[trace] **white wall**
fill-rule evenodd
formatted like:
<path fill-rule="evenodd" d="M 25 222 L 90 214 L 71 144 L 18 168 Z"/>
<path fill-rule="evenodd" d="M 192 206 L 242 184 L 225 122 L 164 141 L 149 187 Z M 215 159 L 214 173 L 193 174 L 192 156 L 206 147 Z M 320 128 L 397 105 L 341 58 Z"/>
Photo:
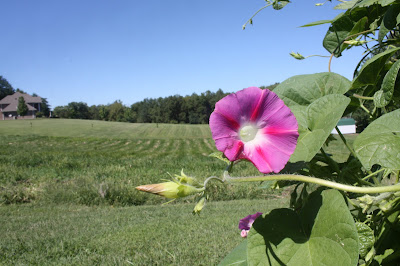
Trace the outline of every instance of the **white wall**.
<path fill-rule="evenodd" d="M 338 126 L 340 131 L 341 131 L 342 134 L 352 134 L 356 133 L 356 126 L 354 125 L 344 125 L 342 126 Z M 333 129 L 331 133 L 332 134 L 338 134 L 336 130 L 337 129 Z"/>

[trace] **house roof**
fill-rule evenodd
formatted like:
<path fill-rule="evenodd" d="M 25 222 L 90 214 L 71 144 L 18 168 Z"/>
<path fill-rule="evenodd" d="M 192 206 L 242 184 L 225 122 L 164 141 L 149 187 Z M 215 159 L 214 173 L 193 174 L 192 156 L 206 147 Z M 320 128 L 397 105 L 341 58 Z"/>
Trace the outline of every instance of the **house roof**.
<path fill-rule="evenodd" d="M 338 126 L 351 125 L 355 125 L 355 120 L 352 118 L 341 118 L 337 124 Z"/>
<path fill-rule="evenodd" d="M 0 104 L 10 104 L 10 105 L 15 102 L 18 103 L 18 98 L 22 96 L 24 98 L 25 102 L 28 106 L 29 109 L 29 103 L 40 103 L 42 102 L 42 98 L 40 97 L 35 97 L 28 94 L 21 93 L 19 92 L 15 92 L 14 94 L 6 96 L 1 101 L 0 99 Z M 5 110 L 7 108 L 6 106 Z"/>
<path fill-rule="evenodd" d="M 16 112 L 18 108 L 18 101 L 14 101 L 4 108 L 3 108 L 2 112 Z M 27 106 L 29 111 L 36 111 L 37 109 L 30 105 L 31 104 L 26 103 Z"/>

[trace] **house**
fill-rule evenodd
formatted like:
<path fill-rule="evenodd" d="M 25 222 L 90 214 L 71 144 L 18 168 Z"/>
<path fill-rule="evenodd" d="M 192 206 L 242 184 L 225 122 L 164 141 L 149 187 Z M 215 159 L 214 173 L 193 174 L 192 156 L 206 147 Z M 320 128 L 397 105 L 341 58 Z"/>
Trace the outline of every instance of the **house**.
<path fill-rule="evenodd" d="M 32 119 L 36 118 L 36 112 L 40 110 L 42 99 L 41 97 L 35 97 L 28 94 L 23 93 L 19 92 L 15 92 L 13 95 L 9 95 L 4 98 L 0 101 L 0 119 L 5 120 L 9 120 L 18 118 L 19 119 Z M 18 106 L 18 100 L 22 95 L 28 108 L 28 112 L 24 117 L 19 116 L 17 112 Z"/>
<path fill-rule="evenodd" d="M 352 118 L 341 118 L 338 123 L 337 126 L 342 134 L 354 134 L 356 133 L 356 129 L 355 120 Z M 335 130 L 337 129 L 333 129 L 331 133 L 332 134 L 337 134 L 339 133 Z"/>

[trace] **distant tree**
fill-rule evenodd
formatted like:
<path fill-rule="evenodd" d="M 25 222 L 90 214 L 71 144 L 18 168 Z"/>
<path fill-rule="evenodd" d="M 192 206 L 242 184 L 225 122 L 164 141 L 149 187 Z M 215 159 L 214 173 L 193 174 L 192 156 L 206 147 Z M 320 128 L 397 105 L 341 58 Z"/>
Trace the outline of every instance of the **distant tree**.
<path fill-rule="evenodd" d="M 17 87 L 16 92 L 20 92 L 21 93 L 26 94 L 26 92 L 18 88 Z"/>
<path fill-rule="evenodd" d="M 124 108 L 125 108 L 120 100 L 118 100 L 116 101 L 110 105 L 109 106 L 109 113 L 108 115 L 109 121 L 114 121 L 123 122 L 124 120 L 124 115 L 125 111 Z"/>
<path fill-rule="evenodd" d="M 108 121 L 109 110 L 108 106 L 104 105 L 100 105 L 98 106 L 99 114 L 99 119 L 101 120 Z"/>
<path fill-rule="evenodd" d="M 64 118 L 69 118 L 69 111 L 67 106 L 58 106 L 54 108 L 53 113 L 55 117 Z"/>
<path fill-rule="evenodd" d="M 132 123 L 136 122 L 136 119 L 135 114 L 132 110 L 132 109 L 128 107 L 124 107 L 124 122 L 128 122 Z"/>
<path fill-rule="evenodd" d="M 276 83 L 266 86 L 260 86 L 261 89 L 270 89 L 268 90 L 272 91 L 281 83 Z"/>
<path fill-rule="evenodd" d="M 90 119 L 95 120 L 101 120 L 100 118 L 99 111 L 99 107 L 95 105 L 93 105 L 89 107 L 89 109 Z"/>
<path fill-rule="evenodd" d="M 47 100 L 46 98 L 42 98 L 42 103 L 41 101 L 40 109 L 43 114 L 43 116 L 48 117 L 50 116 L 50 105 L 49 105 Z"/>
<path fill-rule="evenodd" d="M 69 117 L 67 118 L 80 119 L 89 119 L 90 117 L 89 108 L 87 104 L 83 102 L 70 102 L 68 105 Z"/>
<path fill-rule="evenodd" d="M 0 76 L 0 100 L 7 96 L 7 95 L 11 95 L 14 94 L 15 91 L 9 82 L 2 76 Z"/>
<path fill-rule="evenodd" d="M 18 99 L 18 104 L 17 111 L 18 115 L 23 116 L 25 116 L 28 112 L 28 108 L 23 97 L 21 95 Z"/>

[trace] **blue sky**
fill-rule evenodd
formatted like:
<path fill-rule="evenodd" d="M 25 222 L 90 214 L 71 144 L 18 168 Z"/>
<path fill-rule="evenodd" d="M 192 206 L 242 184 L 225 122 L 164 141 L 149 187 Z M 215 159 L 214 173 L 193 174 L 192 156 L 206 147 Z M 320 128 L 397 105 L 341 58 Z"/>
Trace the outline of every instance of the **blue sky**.
<path fill-rule="evenodd" d="M 126 106 L 147 98 L 164 97 L 177 94 L 186 95 L 221 89 L 227 92 L 232 92 L 251 86 L 269 85 L 294 75 L 328 71 L 328 58 L 312 58 L 301 61 L 294 60 L 288 55 L 291 50 L 305 55 L 316 54 L 329 55 L 321 45 L 328 25 L 306 28 L 298 28 L 304 24 L 318 20 L 334 18 L 338 13 L 329 2 L 321 7 L 315 7 L 316 0 L 295 1 L 279 11 L 268 8 L 258 14 L 253 20 L 254 24 L 242 31 L 242 25 L 264 4 L 265 0 L 150 0 L 146 1 L 130 0 L 47 0 L 22 0 L 14 1 L 0 0 L 2 39 L 0 43 L 0 74 L 16 88 L 45 97 L 53 108 L 74 101 L 82 101 L 88 104 L 108 104 L 120 99 Z M 333 61 L 332 70 L 350 79 L 361 52 L 353 51 Z"/>

